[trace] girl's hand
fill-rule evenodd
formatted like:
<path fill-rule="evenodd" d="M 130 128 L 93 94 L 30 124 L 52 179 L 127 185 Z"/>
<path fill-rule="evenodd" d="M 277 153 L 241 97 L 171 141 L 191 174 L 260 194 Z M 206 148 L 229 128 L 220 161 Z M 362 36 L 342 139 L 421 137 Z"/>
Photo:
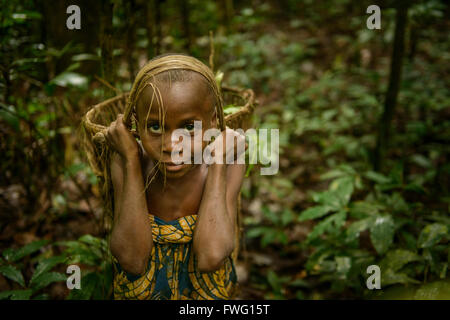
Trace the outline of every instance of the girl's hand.
<path fill-rule="evenodd" d="M 218 157 L 213 161 L 218 164 L 221 158 L 223 163 L 229 164 L 233 163 L 244 153 L 248 146 L 245 140 L 245 135 L 226 127 L 226 129 L 211 143 L 206 147 L 211 149 L 211 157 Z M 222 149 L 222 154 L 219 153 Z"/>
<path fill-rule="evenodd" d="M 122 158 L 122 159 L 127 161 L 133 159 L 138 159 L 138 145 L 136 140 L 132 134 L 125 125 L 123 121 L 123 114 L 119 114 L 116 120 L 110 124 L 105 135 L 106 139 L 108 143 Z"/>

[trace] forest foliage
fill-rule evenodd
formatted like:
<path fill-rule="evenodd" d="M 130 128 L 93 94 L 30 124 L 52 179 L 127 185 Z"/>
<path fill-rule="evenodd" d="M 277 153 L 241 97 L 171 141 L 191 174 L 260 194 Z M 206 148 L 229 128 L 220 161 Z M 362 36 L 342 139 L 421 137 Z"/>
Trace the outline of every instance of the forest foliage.
<path fill-rule="evenodd" d="M 380 1 L 382 12 L 382 30 L 368 30 L 366 24 L 368 3 L 347 0 L 331 1 L 174 1 L 106 0 L 93 3 L 78 1 L 82 11 L 82 30 L 70 31 L 65 28 L 67 0 L 51 6 L 48 1 L 2 1 L 1 23 L 0 142 L 2 157 L 0 172 L 0 299 L 111 299 L 111 267 L 104 228 L 98 181 L 87 164 L 78 136 L 81 116 L 94 104 L 130 88 L 133 77 L 143 63 L 158 53 L 184 52 L 209 62 L 212 30 L 214 47 L 214 72 L 223 73 L 223 83 L 253 89 L 259 102 L 253 120 L 254 128 L 278 128 L 280 132 L 280 172 L 274 176 L 260 176 L 258 170 L 251 170 L 242 190 L 242 211 L 244 219 L 243 246 L 238 267 L 242 298 L 255 299 L 406 298 L 427 299 L 450 298 L 449 266 L 450 216 L 449 176 L 450 122 L 450 73 L 449 7 L 441 0 L 413 1 L 407 5 L 407 19 L 396 102 L 391 121 L 383 121 L 389 84 L 397 15 L 403 1 Z M 70 263 L 82 266 L 82 290 L 67 290 L 65 269 Z M 367 290 L 367 267 L 376 264 L 381 268 L 381 290 Z M 376 157 L 377 140 L 386 124 L 390 130 L 381 160 Z"/>

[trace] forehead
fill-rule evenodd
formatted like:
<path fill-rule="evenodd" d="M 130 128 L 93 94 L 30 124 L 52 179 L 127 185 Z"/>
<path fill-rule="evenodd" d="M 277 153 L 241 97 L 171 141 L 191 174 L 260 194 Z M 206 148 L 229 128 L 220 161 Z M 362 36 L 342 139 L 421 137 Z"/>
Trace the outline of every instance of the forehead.
<path fill-rule="evenodd" d="M 213 110 L 213 99 L 205 81 L 199 75 L 195 75 L 188 81 L 169 83 L 156 83 L 161 95 L 164 110 L 166 115 L 166 120 L 175 119 L 188 116 L 188 115 L 200 117 L 211 114 Z M 149 108 L 151 103 L 150 116 L 158 118 L 160 107 L 156 94 L 151 86 L 147 86 L 143 91 L 137 102 L 137 113 L 138 119 L 146 119 Z"/>

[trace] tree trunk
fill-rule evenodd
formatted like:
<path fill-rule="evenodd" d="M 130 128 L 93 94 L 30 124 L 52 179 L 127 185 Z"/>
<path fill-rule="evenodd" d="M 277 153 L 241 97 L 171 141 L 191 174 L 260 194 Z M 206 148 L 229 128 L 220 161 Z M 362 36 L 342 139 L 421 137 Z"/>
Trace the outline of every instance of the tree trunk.
<path fill-rule="evenodd" d="M 181 4 L 180 9 L 181 7 L 182 23 L 182 29 L 183 27 L 185 41 L 184 46 L 187 53 L 190 53 L 191 45 L 191 36 L 189 18 L 190 14 L 189 9 L 189 1 L 187 0 L 181 0 Z"/>
<path fill-rule="evenodd" d="M 162 31 L 161 20 L 161 6 L 162 0 L 155 0 L 155 24 L 156 34 L 155 51 L 155 55 L 157 55 L 161 54 Z"/>
<path fill-rule="evenodd" d="M 231 31 L 231 19 L 233 18 L 234 10 L 233 0 L 221 0 L 220 2 L 219 0 L 219 5 L 220 17 L 222 26 L 224 26 L 227 32 L 230 33 Z"/>
<path fill-rule="evenodd" d="M 134 59 L 133 54 L 135 50 L 136 32 L 136 22 L 137 8 L 135 0 L 129 0 L 126 4 L 126 14 L 125 18 L 127 22 L 128 20 L 127 27 L 126 45 L 127 49 L 127 61 L 130 80 L 133 82 L 135 76 L 136 64 Z"/>
<path fill-rule="evenodd" d="M 153 0 L 149 0 L 144 2 L 145 9 L 144 9 L 146 13 L 146 23 L 145 23 L 147 34 L 148 43 L 147 48 L 147 56 L 148 60 L 152 59 L 155 55 L 154 37 L 154 33 L 155 13 L 154 15 L 155 1 Z"/>
<path fill-rule="evenodd" d="M 113 13 L 113 3 L 108 0 L 102 0 L 102 6 L 101 25 L 100 38 L 102 74 L 103 79 L 110 83 L 112 85 L 114 85 L 115 79 L 114 73 L 113 54 L 113 27 L 112 23 Z"/>
<path fill-rule="evenodd" d="M 402 64 L 405 46 L 404 41 L 407 22 L 407 5 L 405 1 L 402 1 L 397 8 L 396 13 L 396 23 L 392 57 L 391 62 L 389 83 L 386 95 L 384 109 L 379 124 L 379 128 L 377 140 L 374 157 L 374 169 L 378 171 L 380 170 L 383 164 L 390 136 L 391 123 L 395 111 L 398 93 L 401 81 Z"/>

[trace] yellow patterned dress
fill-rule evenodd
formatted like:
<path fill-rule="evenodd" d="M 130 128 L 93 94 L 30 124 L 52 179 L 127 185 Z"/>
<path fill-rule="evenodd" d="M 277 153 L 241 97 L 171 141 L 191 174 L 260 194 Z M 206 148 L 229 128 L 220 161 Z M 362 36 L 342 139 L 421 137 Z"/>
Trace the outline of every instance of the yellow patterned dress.
<path fill-rule="evenodd" d="M 192 241 L 197 215 L 191 215 L 167 222 L 153 215 L 149 215 L 152 224 L 153 248 L 146 272 L 141 276 L 132 275 L 121 269 L 119 263 L 115 260 L 114 291 L 114 299 L 197 299 L 201 300 L 206 299 L 232 299 L 236 289 L 236 275 L 234 265 L 230 256 L 220 269 L 214 272 L 204 273 L 197 270 L 195 258 L 193 258 Z"/>

